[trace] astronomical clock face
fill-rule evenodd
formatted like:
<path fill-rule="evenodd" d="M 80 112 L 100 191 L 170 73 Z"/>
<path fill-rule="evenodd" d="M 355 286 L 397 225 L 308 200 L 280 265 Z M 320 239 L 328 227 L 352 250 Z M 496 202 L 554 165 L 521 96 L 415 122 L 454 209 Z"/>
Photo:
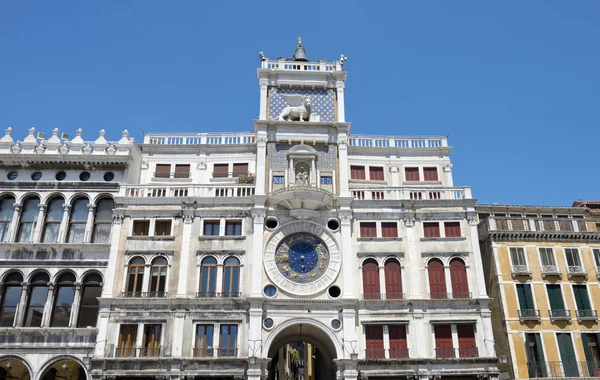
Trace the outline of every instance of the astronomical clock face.
<path fill-rule="evenodd" d="M 275 259 L 276 265 L 280 273 L 287 279 L 296 283 L 306 284 L 314 282 L 321 278 L 328 268 L 329 262 L 329 253 L 327 248 L 318 236 L 308 233 L 299 232 L 285 237 L 279 244 L 275 252 Z"/>

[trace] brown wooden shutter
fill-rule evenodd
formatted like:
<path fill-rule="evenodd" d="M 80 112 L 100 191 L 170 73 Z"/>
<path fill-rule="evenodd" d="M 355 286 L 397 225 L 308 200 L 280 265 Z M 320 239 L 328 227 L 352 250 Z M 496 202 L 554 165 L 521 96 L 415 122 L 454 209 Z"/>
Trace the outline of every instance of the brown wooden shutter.
<path fill-rule="evenodd" d="M 461 237 L 461 233 L 460 224 L 459 222 L 445 222 L 444 224 L 445 232 L 445 236 L 448 237 Z"/>
<path fill-rule="evenodd" d="M 365 174 L 365 170 L 364 166 L 351 166 L 351 179 L 362 180 L 366 179 Z"/>
<path fill-rule="evenodd" d="M 431 299 L 443 299 L 447 298 L 446 282 L 445 278 L 444 267 L 441 261 L 434 259 L 429 262 L 428 267 L 429 283 L 430 287 Z"/>
<path fill-rule="evenodd" d="M 454 298 L 469 298 L 469 290 L 466 269 L 465 263 L 459 259 L 453 259 L 450 264 L 450 269 L 453 297 Z"/>
<path fill-rule="evenodd" d="M 384 348 L 383 341 L 383 326 L 367 325 L 365 327 L 367 358 L 373 358 L 371 359 L 381 358 L 385 358 Z"/>
<path fill-rule="evenodd" d="M 170 176 L 170 171 L 171 165 L 169 164 L 157 164 L 156 167 L 155 177 L 160 178 L 169 178 Z"/>
<path fill-rule="evenodd" d="M 405 180 L 408 181 L 418 181 L 420 180 L 419 176 L 419 172 L 418 167 L 406 167 L 405 170 Z"/>
<path fill-rule="evenodd" d="M 391 259 L 385 262 L 385 276 L 386 298 L 389 299 L 403 299 L 402 288 L 401 269 L 400 265 L 398 261 L 394 259 Z"/>
<path fill-rule="evenodd" d="M 379 270 L 377 262 L 373 260 L 366 260 L 364 264 L 362 269 L 363 285 L 364 299 L 380 299 L 380 291 L 379 274 Z"/>
<path fill-rule="evenodd" d="M 214 164 L 213 177 L 215 178 L 219 178 L 228 177 L 228 169 L 229 165 L 227 164 Z"/>
<path fill-rule="evenodd" d="M 376 228 L 376 223 L 374 222 L 361 222 L 360 225 L 360 237 L 366 238 L 371 237 L 377 237 Z"/>
<path fill-rule="evenodd" d="M 120 325 L 119 348 L 135 348 L 137 337 L 137 333 L 138 325 L 132 324 L 128 324 L 124 325 Z"/>
<path fill-rule="evenodd" d="M 178 164 L 176 165 L 175 166 L 175 178 L 189 178 L 190 174 L 190 165 L 188 164 Z"/>
<path fill-rule="evenodd" d="M 435 325 L 434 327 L 436 350 L 436 357 L 441 358 L 450 358 L 454 357 L 452 338 L 451 327 L 450 325 Z"/>
<path fill-rule="evenodd" d="M 246 176 L 248 173 L 248 164 L 246 163 L 234 163 L 233 166 L 233 177 Z"/>
<path fill-rule="evenodd" d="M 439 223 L 437 222 L 425 222 L 424 224 L 423 222 L 424 230 L 424 237 L 427 238 L 431 238 L 440 237 L 440 232 Z"/>
<path fill-rule="evenodd" d="M 381 223 L 382 231 L 382 237 L 387 238 L 385 237 L 393 238 L 397 238 L 398 236 L 397 222 L 383 222 Z"/>
<path fill-rule="evenodd" d="M 389 325 L 388 328 L 389 332 L 390 350 L 390 358 L 404 358 L 408 357 L 407 343 L 406 334 L 406 327 L 403 325 Z"/>
<path fill-rule="evenodd" d="M 438 181 L 438 175 L 437 168 L 435 167 L 425 167 L 424 169 L 423 167 L 424 176 L 424 180 L 427 181 Z"/>
<path fill-rule="evenodd" d="M 381 167 L 369 167 L 370 176 L 370 180 L 374 180 L 383 181 L 384 179 L 384 175 L 383 168 Z"/>
<path fill-rule="evenodd" d="M 457 324 L 457 331 L 459 347 L 459 357 L 477 357 L 477 352 L 474 331 L 474 326 L 470 324 Z"/>

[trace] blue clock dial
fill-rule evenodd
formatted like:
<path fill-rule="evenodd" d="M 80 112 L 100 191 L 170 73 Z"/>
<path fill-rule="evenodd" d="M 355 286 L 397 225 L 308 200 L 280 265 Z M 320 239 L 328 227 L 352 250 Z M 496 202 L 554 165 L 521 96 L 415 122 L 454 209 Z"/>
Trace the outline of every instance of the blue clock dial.
<path fill-rule="evenodd" d="M 309 283 L 317 280 L 323 275 L 329 263 L 329 253 L 327 248 L 319 237 L 309 233 L 295 233 L 284 238 L 280 243 L 275 253 L 275 261 L 280 272 L 289 280 L 299 283 Z"/>

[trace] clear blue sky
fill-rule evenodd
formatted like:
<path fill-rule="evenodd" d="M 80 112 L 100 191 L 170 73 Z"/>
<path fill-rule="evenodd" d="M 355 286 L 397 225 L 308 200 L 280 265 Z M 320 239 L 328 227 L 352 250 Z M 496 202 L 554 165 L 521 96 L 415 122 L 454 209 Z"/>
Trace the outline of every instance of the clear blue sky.
<path fill-rule="evenodd" d="M 600 140 L 600 1 L 341 1 L 137 1 L 4 1 L 0 3 L 0 128 L 13 127 L 15 138 L 23 139 L 29 126 L 48 133 L 54 126 L 72 134 L 80 126 L 86 139 L 95 139 L 99 129 L 106 128 L 108 137 L 116 140 L 126 127 L 138 141 L 143 132 L 189 132 L 249 131 L 258 115 L 257 50 L 263 50 L 268 57 L 292 56 L 298 35 L 302 35 L 309 58 L 331 60 L 347 55 L 346 117 L 354 134 L 429 135 L 450 135 L 456 185 L 471 185 L 480 203 L 569 205 L 575 199 L 600 199 L 600 181 L 598 147 Z"/>

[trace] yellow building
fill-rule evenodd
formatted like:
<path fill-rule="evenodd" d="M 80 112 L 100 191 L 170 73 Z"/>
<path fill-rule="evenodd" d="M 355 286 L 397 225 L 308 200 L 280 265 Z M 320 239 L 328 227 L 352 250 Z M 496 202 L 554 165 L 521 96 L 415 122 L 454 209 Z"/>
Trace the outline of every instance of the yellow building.
<path fill-rule="evenodd" d="M 488 293 L 493 299 L 491 307 L 494 332 L 498 356 L 508 356 L 507 364 L 500 364 L 500 370 L 508 377 L 518 379 L 541 377 L 577 377 L 600 376 L 600 335 L 597 309 L 600 305 L 600 209 L 593 207 L 594 203 L 576 202 L 573 207 L 546 207 L 491 205 L 478 206 L 480 243 Z"/>

